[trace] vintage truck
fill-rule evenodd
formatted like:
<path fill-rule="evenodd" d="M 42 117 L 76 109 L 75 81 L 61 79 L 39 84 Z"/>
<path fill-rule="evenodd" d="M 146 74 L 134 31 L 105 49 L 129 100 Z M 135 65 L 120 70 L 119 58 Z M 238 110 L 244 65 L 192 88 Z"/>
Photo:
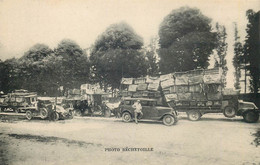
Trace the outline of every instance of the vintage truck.
<path fill-rule="evenodd" d="M 257 122 L 259 119 L 259 110 L 253 102 L 245 102 L 238 99 L 239 92 L 232 89 L 224 89 L 223 76 L 221 68 L 214 68 L 212 69 L 200 69 L 183 72 L 178 72 L 162 75 L 155 77 L 127 78 L 122 78 L 120 89 L 120 93 L 122 97 L 130 97 L 139 98 L 137 97 L 155 98 L 161 100 L 165 105 L 165 103 L 179 112 L 186 112 L 189 119 L 193 121 L 198 121 L 205 113 L 223 113 L 225 117 L 231 118 L 237 116 L 242 116 L 245 121 L 251 123 Z"/>
<path fill-rule="evenodd" d="M 1 95 L 0 98 L 0 111 L 12 111 L 17 113 L 22 111 L 21 110 L 20 108 L 30 106 L 35 106 L 37 102 L 37 94 L 33 92 L 28 92 L 27 90 L 19 89 L 5 95 Z"/>

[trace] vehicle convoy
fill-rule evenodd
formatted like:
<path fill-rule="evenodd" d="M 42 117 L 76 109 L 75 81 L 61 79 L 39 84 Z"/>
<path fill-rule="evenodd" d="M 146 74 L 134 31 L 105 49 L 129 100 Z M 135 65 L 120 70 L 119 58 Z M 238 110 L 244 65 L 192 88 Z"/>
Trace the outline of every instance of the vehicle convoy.
<path fill-rule="evenodd" d="M 239 92 L 231 89 L 224 89 L 222 72 L 221 68 L 214 68 L 212 69 L 200 69 L 183 72 L 177 72 L 155 77 L 129 78 L 123 78 L 121 82 L 120 93 L 122 97 L 142 98 L 140 97 L 162 99 L 163 104 L 167 104 L 175 110 L 181 112 L 186 112 L 188 117 L 192 121 L 198 121 L 205 113 L 223 113 L 225 117 L 231 118 L 237 116 L 242 116 L 245 121 L 251 123 L 259 121 L 259 110 L 253 102 L 245 102 L 238 99 Z"/>
<path fill-rule="evenodd" d="M 122 115 L 122 120 L 125 122 L 129 122 L 133 120 L 134 116 L 134 111 L 135 109 L 131 106 L 139 99 L 142 106 L 142 111 L 143 115 L 138 114 L 138 120 L 144 119 L 155 120 L 161 120 L 165 125 L 170 126 L 177 123 L 178 119 L 177 116 L 177 112 L 172 108 L 167 105 L 163 105 L 160 101 L 156 99 L 140 98 L 123 98 L 121 103 L 119 106 L 120 111 Z"/>

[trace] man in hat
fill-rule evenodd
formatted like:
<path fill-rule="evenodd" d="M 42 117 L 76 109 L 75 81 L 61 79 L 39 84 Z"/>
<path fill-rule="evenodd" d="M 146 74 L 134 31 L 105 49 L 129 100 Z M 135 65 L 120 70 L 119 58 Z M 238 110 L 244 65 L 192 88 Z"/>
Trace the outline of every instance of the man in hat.
<path fill-rule="evenodd" d="M 139 113 L 142 117 L 143 113 L 142 112 L 142 107 L 140 103 L 140 100 L 138 100 L 131 106 L 134 108 L 135 108 L 134 114 L 135 116 L 135 123 L 138 124 L 137 117 Z"/>

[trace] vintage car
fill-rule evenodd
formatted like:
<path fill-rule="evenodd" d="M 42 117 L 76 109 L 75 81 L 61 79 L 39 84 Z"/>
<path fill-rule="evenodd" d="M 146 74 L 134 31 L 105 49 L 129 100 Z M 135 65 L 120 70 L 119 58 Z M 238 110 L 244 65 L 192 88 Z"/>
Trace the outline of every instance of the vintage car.
<path fill-rule="evenodd" d="M 135 109 L 131 106 L 139 99 L 142 106 L 142 111 L 143 115 L 142 116 L 140 115 L 138 116 L 138 120 L 144 119 L 155 120 L 162 120 L 163 124 L 169 126 L 177 123 L 178 119 L 177 117 L 178 115 L 177 111 L 167 105 L 164 105 L 160 103 L 161 102 L 156 99 L 142 98 L 123 98 L 120 105 L 119 104 L 119 109 L 121 113 L 122 119 L 125 122 L 129 122 L 133 120 L 134 118 L 134 111 Z"/>
<path fill-rule="evenodd" d="M 59 105 L 55 105 L 55 98 L 44 97 L 40 97 L 37 99 L 37 103 L 35 106 L 31 106 L 20 108 L 21 110 L 26 112 L 26 117 L 29 121 L 30 120 L 34 117 L 40 117 L 43 119 L 49 118 L 55 120 L 62 119 L 73 118 L 73 114 L 72 110 L 68 109 L 64 109 L 63 107 Z"/>

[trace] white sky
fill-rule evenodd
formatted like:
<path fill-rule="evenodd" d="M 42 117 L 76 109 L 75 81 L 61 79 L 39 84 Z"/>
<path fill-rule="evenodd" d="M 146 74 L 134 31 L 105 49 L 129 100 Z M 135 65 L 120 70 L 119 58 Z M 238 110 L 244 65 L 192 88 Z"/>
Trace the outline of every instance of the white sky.
<path fill-rule="evenodd" d="M 245 14 L 247 9 L 252 9 L 257 12 L 260 8 L 260 0 L 168 0 L 0 0 L 0 59 L 4 60 L 13 57 L 20 57 L 32 46 L 37 43 L 43 43 L 53 48 L 64 38 L 68 38 L 77 42 L 83 49 L 91 46 L 97 38 L 110 24 L 124 21 L 131 25 L 139 35 L 143 37 L 146 45 L 149 42 L 150 38 L 158 34 L 159 25 L 165 16 L 173 10 L 183 6 L 196 7 L 200 9 L 203 14 L 211 18 L 213 23 L 218 22 L 227 28 L 229 48 L 227 57 L 229 70 L 228 75 L 229 79 L 228 83 L 228 87 L 233 87 L 233 71 L 232 67 L 233 47 L 232 48 L 234 35 L 233 28 L 233 22 L 237 22 L 242 42 L 245 35 L 245 30 L 247 22 Z"/>

